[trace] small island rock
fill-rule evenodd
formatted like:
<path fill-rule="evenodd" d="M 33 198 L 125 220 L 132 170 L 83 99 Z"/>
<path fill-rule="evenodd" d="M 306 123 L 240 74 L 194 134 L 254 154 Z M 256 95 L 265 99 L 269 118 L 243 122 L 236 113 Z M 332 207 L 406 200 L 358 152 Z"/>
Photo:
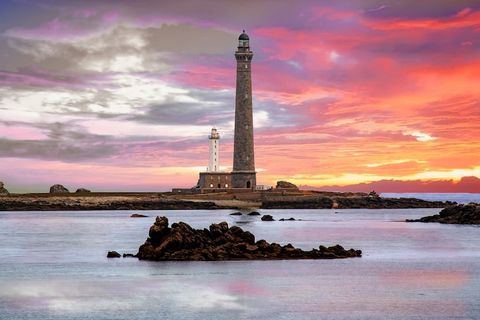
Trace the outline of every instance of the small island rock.
<path fill-rule="evenodd" d="M 263 215 L 261 218 L 262 221 L 275 221 L 275 219 L 270 215 Z"/>
<path fill-rule="evenodd" d="M 69 190 L 62 185 L 58 184 L 56 184 L 50 187 L 50 192 L 51 194 L 58 193 L 69 193 Z"/>
<path fill-rule="evenodd" d="M 107 258 L 119 258 L 121 257 L 120 253 L 119 253 L 115 251 L 108 251 L 107 256 Z"/>
<path fill-rule="evenodd" d="M 256 211 L 253 211 L 247 214 L 250 216 L 257 216 L 262 215 L 260 213 Z"/>
<path fill-rule="evenodd" d="M 83 188 L 79 188 L 74 192 L 77 193 L 91 193 L 91 190 Z"/>
<path fill-rule="evenodd" d="M 157 217 L 149 232 L 149 237 L 144 244 L 140 246 L 137 256 L 140 260 L 171 261 L 206 261 L 229 260 L 268 260 L 291 259 L 329 259 L 340 258 L 361 257 L 362 251 L 353 249 L 345 250 L 342 246 L 338 245 L 329 248 L 322 246 L 317 249 L 306 251 L 294 247 L 290 244 L 283 246 L 263 240 L 255 241 L 255 235 L 237 226 L 229 227 L 226 222 L 210 225 L 209 229 L 195 229 L 183 222 L 173 223 L 170 228 L 167 217 Z"/>

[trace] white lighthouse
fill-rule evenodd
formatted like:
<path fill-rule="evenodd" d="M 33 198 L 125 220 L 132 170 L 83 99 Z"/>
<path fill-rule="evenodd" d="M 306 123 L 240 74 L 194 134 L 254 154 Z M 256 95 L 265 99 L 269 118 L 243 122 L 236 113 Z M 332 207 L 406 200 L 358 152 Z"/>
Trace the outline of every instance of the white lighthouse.
<path fill-rule="evenodd" d="M 209 147 L 209 159 L 208 172 L 216 172 L 220 171 L 219 162 L 219 141 L 220 137 L 218 132 L 216 128 L 212 128 L 211 133 L 208 138 L 210 142 Z"/>

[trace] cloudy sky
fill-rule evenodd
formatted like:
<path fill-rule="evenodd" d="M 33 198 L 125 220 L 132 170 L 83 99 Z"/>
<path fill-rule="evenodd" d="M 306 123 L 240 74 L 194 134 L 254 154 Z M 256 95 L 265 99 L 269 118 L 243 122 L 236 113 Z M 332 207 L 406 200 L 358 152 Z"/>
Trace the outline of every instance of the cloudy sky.
<path fill-rule="evenodd" d="M 208 132 L 214 125 L 221 133 L 221 165 L 227 170 L 231 167 L 235 72 L 234 52 L 239 34 L 244 28 L 250 36 L 254 57 L 252 69 L 253 75 L 256 163 L 259 183 L 271 184 L 280 179 L 311 186 L 349 185 L 372 181 L 458 180 L 464 176 L 480 176 L 480 0 L 464 0 L 252 1 L 107 1 L 3 0 L 0 5 L 0 178 L 11 191 L 45 191 L 52 183 L 61 183 L 71 188 L 86 187 L 95 190 L 164 190 L 195 185 L 198 171 L 208 166 Z"/>

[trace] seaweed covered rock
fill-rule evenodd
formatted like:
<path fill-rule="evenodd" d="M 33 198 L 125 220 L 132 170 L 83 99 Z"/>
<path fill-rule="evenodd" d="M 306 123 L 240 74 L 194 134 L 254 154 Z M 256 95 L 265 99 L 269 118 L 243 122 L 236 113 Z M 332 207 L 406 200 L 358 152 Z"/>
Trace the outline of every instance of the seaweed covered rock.
<path fill-rule="evenodd" d="M 448 224 L 480 224 L 480 204 L 470 203 L 471 204 L 461 205 L 463 204 L 448 207 L 444 209 L 437 215 L 423 217 L 419 219 L 409 220 L 405 220 L 408 222 L 436 222 Z"/>
<path fill-rule="evenodd" d="M 209 229 L 194 229 L 184 222 L 174 223 L 170 226 L 167 217 L 157 217 L 149 232 L 149 237 L 144 244 L 140 246 L 137 257 L 142 260 L 170 261 L 168 260 L 188 261 L 241 260 L 309 259 L 327 259 L 357 257 L 361 256 L 361 250 L 346 250 L 339 245 L 329 248 L 322 246 L 317 249 L 306 251 L 294 247 L 290 244 L 283 246 L 263 240 L 255 241 L 255 235 L 237 226 L 229 227 L 226 222 L 210 225 Z"/>

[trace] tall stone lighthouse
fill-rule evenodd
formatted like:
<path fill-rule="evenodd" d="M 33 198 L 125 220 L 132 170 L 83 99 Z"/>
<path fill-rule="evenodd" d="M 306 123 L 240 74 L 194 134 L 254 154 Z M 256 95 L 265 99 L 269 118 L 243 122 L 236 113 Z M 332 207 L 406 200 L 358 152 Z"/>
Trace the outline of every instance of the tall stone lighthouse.
<path fill-rule="evenodd" d="M 237 62 L 236 77 L 235 121 L 233 166 L 232 177 L 232 188 L 239 188 L 255 189 L 256 183 L 256 176 L 254 160 L 254 146 L 253 125 L 252 102 L 251 67 L 251 61 L 253 57 L 253 53 L 250 49 L 249 42 L 249 36 L 244 32 L 238 38 L 239 42 L 235 57 Z"/>

